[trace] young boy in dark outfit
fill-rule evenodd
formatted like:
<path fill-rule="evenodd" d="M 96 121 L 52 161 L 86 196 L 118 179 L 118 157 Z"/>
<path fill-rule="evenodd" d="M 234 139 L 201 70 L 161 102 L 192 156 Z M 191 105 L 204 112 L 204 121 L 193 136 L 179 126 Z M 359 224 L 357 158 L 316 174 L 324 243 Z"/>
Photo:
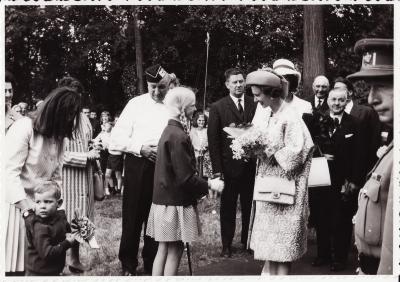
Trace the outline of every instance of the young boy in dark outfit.
<path fill-rule="evenodd" d="M 70 248 L 75 241 L 74 237 L 70 234 L 71 230 L 64 211 L 62 210 L 56 210 L 62 205 L 61 191 L 57 184 L 49 181 L 42 184 L 34 189 L 35 212 L 25 218 L 27 241 L 28 240 L 25 264 L 26 276 L 59 276 L 65 266 L 66 254 L 67 249 Z"/>

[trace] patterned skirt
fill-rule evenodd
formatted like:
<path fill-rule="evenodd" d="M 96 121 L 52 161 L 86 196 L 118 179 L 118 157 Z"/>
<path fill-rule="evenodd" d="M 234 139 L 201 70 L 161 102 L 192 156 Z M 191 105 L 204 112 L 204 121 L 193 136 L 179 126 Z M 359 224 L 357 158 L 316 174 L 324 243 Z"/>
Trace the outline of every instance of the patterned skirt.
<path fill-rule="evenodd" d="M 149 215 L 147 226 L 146 234 L 159 242 L 173 242 L 177 241 L 190 242 L 195 241 L 201 234 L 201 230 L 200 221 L 197 209 L 197 207 L 191 206 L 186 207 L 180 206 L 173 206 L 157 205 L 153 203 Z"/>
<path fill-rule="evenodd" d="M 196 167 L 199 173 L 199 176 L 202 177 L 211 178 L 213 174 L 212 171 L 210 156 L 208 151 L 207 150 L 203 156 L 198 156 L 196 159 Z"/>
<path fill-rule="evenodd" d="M 86 216 L 92 221 L 94 221 L 94 202 L 93 179 L 93 167 L 91 163 L 88 163 L 87 167 L 84 168 L 64 166 L 62 170 L 63 183 L 62 188 L 63 207 L 65 210 L 68 222 L 70 222 L 74 217 L 75 210 L 78 209 L 82 216 Z"/>

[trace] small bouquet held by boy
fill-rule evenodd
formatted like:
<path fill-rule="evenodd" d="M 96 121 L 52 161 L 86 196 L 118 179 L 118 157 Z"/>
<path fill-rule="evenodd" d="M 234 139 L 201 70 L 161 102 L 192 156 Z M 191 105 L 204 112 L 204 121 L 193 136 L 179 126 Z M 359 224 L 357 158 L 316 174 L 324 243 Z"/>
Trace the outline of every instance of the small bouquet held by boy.
<path fill-rule="evenodd" d="M 77 241 L 82 244 L 82 243 L 87 242 L 92 249 L 99 249 L 99 246 L 96 240 L 95 235 L 95 226 L 86 216 L 82 216 L 81 217 L 80 212 L 79 209 L 75 210 L 75 216 L 73 220 L 72 218 L 71 225 L 70 223 L 72 233 Z"/>
<path fill-rule="evenodd" d="M 238 159 L 236 160 L 244 159 L 245 161 L 250 158 L 257 157 L 261 158 L 266 157 L 265 152 L 267 145 L 267 139 L 268 137 L 265 131 L 263 131 L 258 127 L 254 126 L 250 123 L 245 124 L 240 124 L 238 125 L 232 124 L 228 127 L 222 128 L 229 136 L 232 140 L 231 148 L 233 153 L 233 159 Z"/>

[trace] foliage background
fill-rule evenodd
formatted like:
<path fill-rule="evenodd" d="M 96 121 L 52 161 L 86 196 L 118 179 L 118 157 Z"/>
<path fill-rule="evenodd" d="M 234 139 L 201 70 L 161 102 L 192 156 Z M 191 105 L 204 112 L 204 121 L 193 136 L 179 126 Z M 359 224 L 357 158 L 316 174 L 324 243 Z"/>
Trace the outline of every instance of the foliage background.
<path fill-rule="evenodd" d="M 144 67 L 160 62 L 167 71 L 176 73 L 183 84 L 196 88 L 200 107 L 203 101 L 206 52 L 206 31 L 211 35 L 207 87 L 207 105 L 226 94 L 223 82 L 223 73 L 228 67 L 239 66 L 247 73 L 265 64 L 271 66 L 274 60 L 282 57 L 292 60 L 302 71 L 303 49 L 303 6 L 278 5 L 258 6 L 6 6 L 5 29 L 6 55 L 6 66 L 14 75 L 17 81 L 14 102 L 26 101 L 32 105 L 38 99 L 42 99 L 55 87 L 57 79 L 67 74 L 77 77 L 86 87 L 85 103 L 99 110 L 108 109 L 113 113 L 122 109 L 128 100 L 137 94 L 136 62 L 133 24 L 133 12 L 137 12 L 142 37 Z M 345 76 L 357 70 L 360 65 L 360 59 L 353 51 L 354 42 L 365 37 L 393 38 L 393 5 L 324 5 L 325 49 L 326 74 L 331 80 L 340 75 Z M 362 98 L 365 91 L 361 90 L 359 94 Z"/>

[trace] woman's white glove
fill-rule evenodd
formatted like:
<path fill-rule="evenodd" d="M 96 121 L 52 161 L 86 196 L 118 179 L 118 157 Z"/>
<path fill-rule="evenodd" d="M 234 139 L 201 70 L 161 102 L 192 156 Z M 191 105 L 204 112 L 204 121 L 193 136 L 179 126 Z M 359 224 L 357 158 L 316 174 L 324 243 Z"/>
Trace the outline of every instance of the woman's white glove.
<path fill-rule="evenodd" d="M 221 193 L 223 191 L 224 187 L 224 182 L 220 177 L 216 177 L 218 178 L 210 179 L 208 181 L 208 185 L 210 189 L 215 191 L 219 193 Z"/>

